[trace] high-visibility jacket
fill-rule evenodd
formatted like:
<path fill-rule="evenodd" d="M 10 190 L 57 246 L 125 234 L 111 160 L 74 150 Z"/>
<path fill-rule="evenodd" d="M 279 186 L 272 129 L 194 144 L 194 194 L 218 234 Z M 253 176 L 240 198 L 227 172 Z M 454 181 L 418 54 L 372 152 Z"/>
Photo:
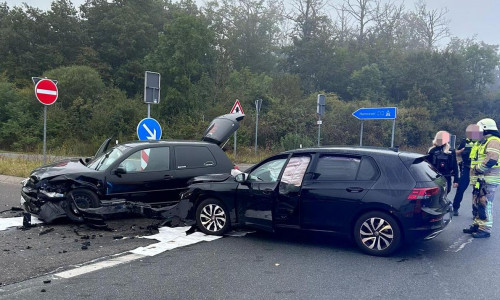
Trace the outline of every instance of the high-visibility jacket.
<path fill-rule="evenodd" d="M 477 178 L 484 178 L 487 184 L 500 184 L 500 167 L 499 163 L 498 163 L 490 168 L 486 167 L 486 162 L 487 152 L 495 152 L 500 154 L 500 150 L 492 147 L 488 148 L 488 144 L 493 140 L 500 142 L 500 138 L 495 136 L 491 136 L 483 140 L 475 143 L 472 149 L 470 154 L 471 162 L 471 170 L 470 183 L 474 185 L 477 181 Z M 476 172 L 476 169 L 482 170 L 484 172 L 480 173 Z"/>

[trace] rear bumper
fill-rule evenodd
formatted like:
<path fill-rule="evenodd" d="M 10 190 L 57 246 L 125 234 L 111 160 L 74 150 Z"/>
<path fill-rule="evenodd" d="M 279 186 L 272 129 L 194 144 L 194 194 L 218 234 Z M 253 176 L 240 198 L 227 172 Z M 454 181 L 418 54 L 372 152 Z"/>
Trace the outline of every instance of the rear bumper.
<path fill-rule="evenodd" d="M 442 213 L 438 214 L 425 214 L 419 222 L 415 222 L 413 219 L 410 226 L 405 226 L 407 229 L 405 233 L 408 240 L 429 240 L 434 238 L 440 234 L 446 227 L 451 222 L 453 214 L 453 209 L 451 203 Z M 414 223 L 419 223 L 416 227 Z"/>

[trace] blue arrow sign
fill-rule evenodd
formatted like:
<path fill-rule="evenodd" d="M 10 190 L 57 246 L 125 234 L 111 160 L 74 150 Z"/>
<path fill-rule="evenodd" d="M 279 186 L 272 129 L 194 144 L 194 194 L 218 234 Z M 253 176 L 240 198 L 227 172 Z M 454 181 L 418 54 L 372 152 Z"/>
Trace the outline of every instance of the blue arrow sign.
<path fill-rule="evenodd" d="M 374 119 L 396 119 L 397 109 L 396 107 L 381 107 L 379 108 L 361 108 L 356 111 L 352 113 L 352 115 L 359 119 L 363 120 Z"/>
<path fill-rule="evenodd" d="M 158 140 L 161 138 L 162 132 L 160 124 L 154 119 L 152 118 L 146 118 L 142 120 L 138 123 L 137 130 L 137 135 L 140 141 L 141 140 Z"/>

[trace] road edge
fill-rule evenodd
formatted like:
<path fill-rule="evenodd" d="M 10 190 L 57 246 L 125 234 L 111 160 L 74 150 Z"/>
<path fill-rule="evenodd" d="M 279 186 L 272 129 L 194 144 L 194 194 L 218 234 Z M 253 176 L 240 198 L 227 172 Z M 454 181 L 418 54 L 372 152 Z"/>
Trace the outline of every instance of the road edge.
<path fill-rule="evenodd" d="M 25 179 L 26 178 L 12 176 L 4 175 L 0 175 L 0 183 L 18 184 L 21 184 L 21 181 Z"/>

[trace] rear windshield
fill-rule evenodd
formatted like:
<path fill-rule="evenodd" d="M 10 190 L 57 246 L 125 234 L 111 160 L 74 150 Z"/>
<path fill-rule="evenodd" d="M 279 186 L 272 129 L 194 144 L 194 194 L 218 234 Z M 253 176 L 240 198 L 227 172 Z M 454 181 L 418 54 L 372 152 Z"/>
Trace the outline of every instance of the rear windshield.
<path fill-rule="evenodd" d="M 438 176 L 438 171 L 429 163 L 425 160 L 425 155 L 424 157 L 417 159 L 410 165 L 409 170 L 412 175 L 416 181 L 434 181 Z"/>

